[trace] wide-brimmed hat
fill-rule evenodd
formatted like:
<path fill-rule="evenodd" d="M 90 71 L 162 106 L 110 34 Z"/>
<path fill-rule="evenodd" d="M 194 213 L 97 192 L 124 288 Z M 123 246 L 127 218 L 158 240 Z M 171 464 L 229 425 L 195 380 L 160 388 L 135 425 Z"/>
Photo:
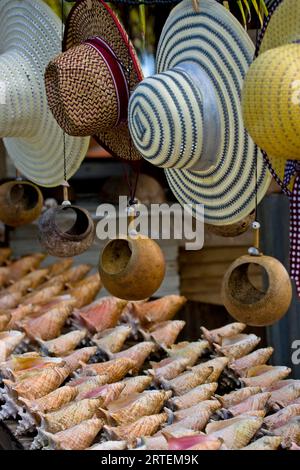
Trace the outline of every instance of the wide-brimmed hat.
<path fill-rule="evenodd" d="M 66 136 L 64 145 L 63 132 L 53 117 L 47 104 L 44 82 L 44 72 L 49 60 L 61 50 L 62 25 L 60 20 L 42 0 L 0 0 L 0 136 L 4 141 L 5 146 L 17 169 L 30 180 L 42 186 L 53 187 L 62 183 L 64 179 L 64 146 L 66 155 L 66 175 L 69 179 L 78 169 L 87 152 L 89 142 L 89 138 L 77 138 Z"/>
<path fill-rule="evenodd" d="M 205 204 L 205 222 L 215 225 L 233 224 L 247 215 L 255 208 L 256 174 L 257 167 L 257 200 L 260 201 L 267 191 L 271 178 L 258 150 L 243 125 L 240 98 L 244 77 L 254 56 L 254 46 L 246 32 L 229 11 L 214 0 L 201 0 L 199 13 L 194 12 L 191 0 L 185 0 L 173 9 L 164 27 L 160 38 L 157 56 L 157 75 L 146 79 L 137 87 L 130 100 L 129 107 L 129 126 L 134 144 L 144 158 L 153 164 L 164 168 L 171 189 L 181 204 Z"/>
<path fill-rule="evenodd" d="M 79 0 L 71 11 L 66 26 L 64 41 L 65 52 L 52 60 L 48 65 L 45 75 L 45 80 L 48 102 L 54 116 L 58 123 L 69 135 L 78 136 L 93 135 L 100 144 L 115 156 L 135 160 L 141 158 L 136 149 L 132 146 L 127 124 L 128 102 L 130 93 L 142 79 L 142 71 L 134 49 L 124 29 L 111 9 L 101 0 Z"/>
<path fill-rule="evenodd" d="M 276 179 L 283 188 L 292 189 L 294 179 L 289 177 L 291 161 L 300 159 L 300 0 L 284 0 L 275 2 L 274 9 L 263 30 L 257 49 L 258 56 L 254 61 L 249 70 L 246 77 L 243 90 L 243 114 L 245 125 L 254 140 L 266 153 L 265 157 L 270 165 Z"/>

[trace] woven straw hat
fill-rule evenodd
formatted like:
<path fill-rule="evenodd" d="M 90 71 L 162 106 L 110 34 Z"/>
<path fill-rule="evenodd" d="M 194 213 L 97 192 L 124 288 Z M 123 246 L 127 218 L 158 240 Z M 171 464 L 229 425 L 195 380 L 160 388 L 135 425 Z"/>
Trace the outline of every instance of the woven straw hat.
<path fill-rule="evenodd" d="M 45 68 L 50 59 L 58 53 L 61 47 L 61 21 L 42 0 L 1 0 L 0 7 L 0 137 L 4 139 L 4 143 L 10 156 L 18 170 L 29 179 L 42 186 L 53 187 L 61 184 L 64 179 L 63 150 L 63 133 L 51 113 L 47 103 L 43 77 Z M 65 140 L 67 179 L 76 172 L 85 156 L 89 145 L 89 138 L 76 138 L 67 136 Z"/>
<path fill-rule="evenodd" d="M 255 206 L 255 172 L 257 164 L 257 198 L 259 202 L 265 194 L 271 178 L 261 156 L 244 128 L 241 110 L 240 97 L 243 81 L 254 54 L 254 47 L 246 32 L 228 10 L 213 0 L 200 0 L 200 13 L 194 13 L 191 0 L 185 0 L 173 9 L 162 31 L 157 54 L 157 74 L 143 81 L 134 91 L 129 104 L 129 128 L 135 145 L 145 159 L 153 164 L 164 168 L 171 189 L 181 204 L 204 204 L 206 222 L 215 225 L 233 224 L 251 213 Z"/>
<path fill-rule="evenodd" d="M 45 80 L 48 102 L 54 116 L 58 123 L 69 135 L 78 136 L 84 136 L 93 135 L 100 144 L 115 156 L 123 158 L 136 160 L 141 158 L 136 149 L 132 146 L 127 123 L 128 102 L 130 93 L 141 80 L 142 76 L 141 68 L 133 47 L 129 41 L 126 33 L 112 10 L 101 0 L 79 0 L 71 11 L 66 26 L 64 42 L 65 52 L 54 59 L 49 63 L 45 75 Z"/>
<path fill-rule="evenodd" d="M 267 153 L 270 165 L 274 171 L 279 183 L 284 186 L 285 169 L 287 160 L 300 160 L 300 26 L 300 0 L 283 0 L 272 15 L 263 35 L 259 49 L 259 56 L 252 64 L 247 74 L 243 90 L 243 114 L 245 125 L 255 142 Z M 293 178 L 288 186 L 292 190 Z"/>

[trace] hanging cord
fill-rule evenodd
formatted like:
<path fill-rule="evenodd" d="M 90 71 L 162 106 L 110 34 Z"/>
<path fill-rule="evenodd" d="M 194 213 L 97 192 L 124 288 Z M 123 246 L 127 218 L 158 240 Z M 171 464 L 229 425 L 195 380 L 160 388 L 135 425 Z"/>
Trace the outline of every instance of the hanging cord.
<path fill-rule="evenodd" d="M 69 185 L 67 181 L 67 173 L 66 152 L 66 135 L 64 130 L 62 130 L 63 142 L 63 175 L 64 179 L 63 184 L 63 200 L 62 205 L 71 205 L 70 201 L 69 200 L 69 190 L 68 192 Z M 61 0 L 61 52 L 65 51 L 64 50 L 64 0 Z"/>

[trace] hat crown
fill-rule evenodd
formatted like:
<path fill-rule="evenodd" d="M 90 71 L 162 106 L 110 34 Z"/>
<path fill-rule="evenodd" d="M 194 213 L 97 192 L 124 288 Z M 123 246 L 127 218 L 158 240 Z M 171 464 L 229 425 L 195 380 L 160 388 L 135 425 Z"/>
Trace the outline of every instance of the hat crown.
<path fill-rule="evenodd" d="M 129 102 L 129 128 L 134 144 L 143 157 L 156 166 L 167 168 L 187 168 L 197 170 L 204 170 L 209 168 L 214 164 L 219 146 L 220 120 L 214 90 L 209 78 L 203 70 L 195 63 L 191 61 L 185 61 L 170 70 L 158 74 L 143 81 L 136 89 Z"/>

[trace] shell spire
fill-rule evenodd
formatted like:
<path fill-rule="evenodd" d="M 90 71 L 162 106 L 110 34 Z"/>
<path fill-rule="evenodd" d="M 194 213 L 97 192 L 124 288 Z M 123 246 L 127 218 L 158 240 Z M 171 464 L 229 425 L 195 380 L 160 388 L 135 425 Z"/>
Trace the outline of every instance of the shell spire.
<path fill-rule="evenodd" d="M 33 339 L 41 339 L 47 341 L 55 338 L 61 334 L 61 330 L 72 311 L 72 307 L 69 305 L 63 305 L 56 307 L 44 314 L 36 318 L 30 320 L 23 325 L 23 328 L 27 335 L 28 336 Z"/>
<path fill-rule="evenodd" d="M 42 351 L 48 354 L 56 356 L 62 356 L 66 355 L 75 349 L 78 344 L 85 338 L 87 334 L 87 330 L 81 329 L 83 330 L 75 330 L 71 331 L 52 340 L 44 341 L 39 339 L 37 340 L 41 346 Z"/>
<path fill-rule="evenodd" d="M 137 344 L 127 349 L 113 355 L 111 356 L 117 359 L 120 358 L 126 358 L 130 359 L 134 361 L 135 365 L 132 372 L 138 372 L 144 363 L 147 357 L 158 348 L 153 342 L 146 342 L 146 341 Z"/>
<path fill-rule="evenodd" d="M 126 340 L 130 335 L 132 331 L 131 327 L 127 325 L 120 325 L 106 330 L 103 331 L 103 332 L 95 334 L 92 338 L 93 343 L 95 343 L 99 349 L 105 352 L 114 353 L 119 352 L 122 348 Z"/>
<path fill-rule="evenodd" d="M 225 338 L 229 338 L 238 334 L 242 333 L 242 332 L 246 327 L 247 326 L 243 323 L 236 322 L 223 326 L 223 327 L 211 330 L 208 330 L 204 327 L 199 328 L 202 330 L 203 338 L 213 344 L 214 343 L 221 344 L 223 339 Z"/>
<path fill-rule="evenodd" d="M 121 426 L 114 427 L 104 426 L 104 430 L 106 434 L 112 438 L 125 440 L 130 441 L 134 441 L 138 438 L 145 436 L 150 436 L 156 432 L 160 426 L 166 422 L 168 418 L 167 413 L 161 413 L 142 417 L 130 424 L 126 424 Z"/>
<path fill-rule="evenodd" d="M 115 382 L 120 380 L 135 367 L 135 362 L 128 358 L 119 358 L 106 362 L 90 364 L 83 366 L 82 375 L 108 375 L 108 382 Z"/>

